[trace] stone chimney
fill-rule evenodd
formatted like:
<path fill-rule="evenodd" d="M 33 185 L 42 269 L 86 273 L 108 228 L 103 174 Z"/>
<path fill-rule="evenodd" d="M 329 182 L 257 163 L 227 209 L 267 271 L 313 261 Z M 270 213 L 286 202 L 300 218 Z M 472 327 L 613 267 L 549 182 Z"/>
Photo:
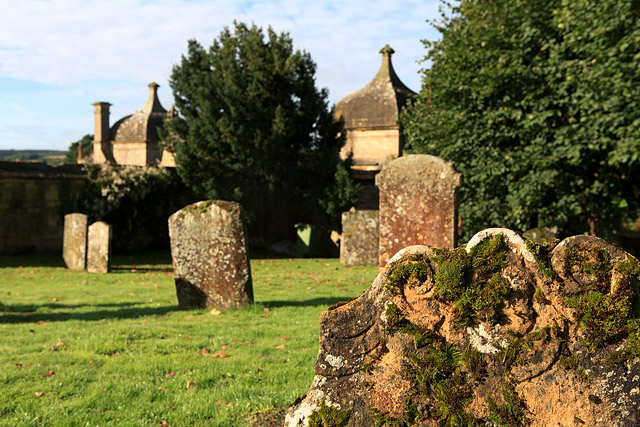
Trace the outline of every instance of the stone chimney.
<path fill-rule="evenodd" d="M 93 159 L 94 163 L 105 163 L 112 157 L 109 140 L 109 108 L 111 104 L 106 102 L 97 102 L 92 104 L 94 107 L 94 142 Z"/>

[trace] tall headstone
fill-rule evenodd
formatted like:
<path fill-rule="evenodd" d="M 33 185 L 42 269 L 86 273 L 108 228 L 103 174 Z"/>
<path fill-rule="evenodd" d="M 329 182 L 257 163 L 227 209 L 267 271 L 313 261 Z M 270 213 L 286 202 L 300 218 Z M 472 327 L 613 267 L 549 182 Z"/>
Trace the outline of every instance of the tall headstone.
<path fill-rule="evenodd" d="M 378 263 L 379 227 L 379 210 L 359 210 L 351 209 L 350 211 L 342 213 L 342 235 L 340 243 L 340 261 L 345 266 L 369 265 Z"/>
<path fill-rule="evenodd" d="M 376 184 L 380 191 L 380 218 L 379 263 L 383 267 L 392 256 L 402 248 L 412 245 L 423 245 L 449 249 L 455 247 L 457 230 L 457 207 L 456 198 L 457 190 L 461 183 L 461 175 L 454 170 L 451 164 L 437 157 L 426 155 L 408 155 L 389 162 L 376 177 Z"/>
<path fill-rule="evenodd" d="M 241 205 L 236 202 L 219 201 L 204 201 L 191 204 L 171 215 L 168 221 L 175 281 L 179 305 L 183 307 L 204 307 L 220 309 L 238 308 L 253 301 L 252 282 L 247 247 L 246 233 L 243 219 L 244 213 Z"/>
<path fill-rule="evenodd" d="M 94 223 L 88 227 L 88 243 L 87 266 L 87 271 L 91 273 L 108 273 L 110 269 L 111 241 L 111 226 L 104 222 L 100 221 Z"/>
<path fill-rule="evenodd" d="M 78 213 L 64 215 L 63 253 L 63 259 L 68 269 L 73 270 L 84 270 L 86 263 L 87 233 L 87 215 Z"/>

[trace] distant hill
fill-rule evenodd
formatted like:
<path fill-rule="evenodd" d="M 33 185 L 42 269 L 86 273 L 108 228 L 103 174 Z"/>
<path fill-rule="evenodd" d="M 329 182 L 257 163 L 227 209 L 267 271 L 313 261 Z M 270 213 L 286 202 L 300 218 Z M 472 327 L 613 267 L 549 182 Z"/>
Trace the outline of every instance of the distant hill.
<path fill-rule="evenodd" d="M 38 162 L 41 162 L 49 164 L 60 164 L 64 162 L 66 151 L 54 150 L 0 150 L 0 161 Z"/>

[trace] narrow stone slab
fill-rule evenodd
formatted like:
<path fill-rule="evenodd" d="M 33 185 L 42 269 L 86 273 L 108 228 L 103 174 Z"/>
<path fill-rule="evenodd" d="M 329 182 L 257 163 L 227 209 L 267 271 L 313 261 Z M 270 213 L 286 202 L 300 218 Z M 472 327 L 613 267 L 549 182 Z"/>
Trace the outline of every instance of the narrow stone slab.
<path fill-rule="evenodd" d="M 91 273 L 107 273 L 110 271 L 111 239 L 112 235 L 111 226 L 104 222 L 100 221 L 94 223 L 88 227 L 88 243 L 87 266 L 87 271 Z"/>
<path fill-rule="evenodd" d="M 174 272 L 178 302 L 181 307 L 204 307 L 222 309 L 238 308 L 254 301 L 245 227 L 243 219 L 244 213 L 241 204 L 219 200 L 198 202 L 188 206 L 173 214 L 168 221 Z"/>
<path fill-rule="evenodd" d="M 379 210 L 352 210 L 342 213 L 342 233 L 340 245 L 340 261 L 345 266 L 369 265 L 378 263 L 379 227 Z"/>
<path fill-rule="evenodd" d="M 78 213 L 64 215 L 63 253 L 63 259 L 68 269 L 73 270 L 84 270 L 86 263 L 87 231 L 87 215 Z"/>
<path fill-rule="evenodd" d="M 437 157 L 426 155 L 409 155 L 390 161 L 376 177 L 376 184 L 380 191 L 380 220 L 379 263 L 383 267 L 392 256 L 402 248 L 412 245 L 425 245 L 443 248 L 453 248 L 456 242 L 457 226 L 457 204 L 456 197 L 457 189 L 461 184 L 461 175 L 454 170 L 451 164 Z"/>

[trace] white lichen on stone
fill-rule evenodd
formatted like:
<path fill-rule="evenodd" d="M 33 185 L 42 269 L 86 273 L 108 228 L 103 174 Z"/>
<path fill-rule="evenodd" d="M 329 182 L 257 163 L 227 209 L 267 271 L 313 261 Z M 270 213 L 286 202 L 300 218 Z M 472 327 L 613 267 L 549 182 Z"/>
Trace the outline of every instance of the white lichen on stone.
<path fill-rule="evenodd" d="M 312 413 L 318 409 L 317 405 L 304 401 L 299 406 L 292 414 L 287 414 L 285 418 L 285 427 L 308 427 L 308 418 Z"/>
<path fill-rule="evenodd" d="M 474 328 L 467 326 L 467 332 L 469 335 L 470 344 L 481 353 L 486 354 L 493 354 L 499 351 L 495 343 L 503 347 L 508 344 L 503 339 L 499 344 L 497 336 L 486 330 L 483 323 Z M 499 324 L 496 328 L 496 332 L 498 332 Z"/>
<path fill-rule="evenodd" d="M 330 354 L 328 354 L 325 358 L 325 359 L 332 367 L 337 368 L 341 368 L 343 365 L 344 361 L 342 357 L 338 356 L 334 356 Z"/>

